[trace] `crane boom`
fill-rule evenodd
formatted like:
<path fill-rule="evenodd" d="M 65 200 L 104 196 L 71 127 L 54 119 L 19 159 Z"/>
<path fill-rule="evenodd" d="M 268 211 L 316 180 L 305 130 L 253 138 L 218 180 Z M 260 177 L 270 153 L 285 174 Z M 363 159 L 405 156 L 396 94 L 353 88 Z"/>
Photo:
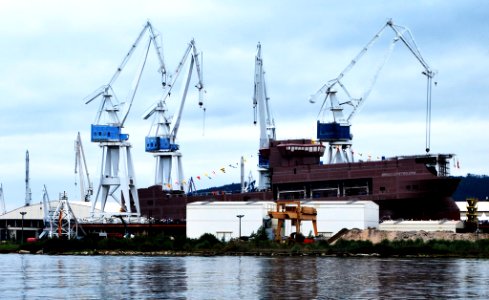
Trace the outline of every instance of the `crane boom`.
<path fill-rule="evenodd" d="M 340 72 L 339 76 L 329 81 L 318 90 L 315 94 L 311 96 L 309 100 L 311 103 L 315 103 L 317 98 L 322 95 L 326 95 L 334 85 L 338 84 L 349 94 L 348 92 L 341 83 L 341 80 L 356 64 L 370 48 L 380 37 L 385 29 L 389 25 L 386 23 L 362 49 L 352 60 L 342 72 Z"/>
<path fill-rule="evenodd" d="M 80 186 L 81 200 L 85 201 L 89 203 L 91 195 L 93 195 L 93 185 L 91 181 L 87 166 L 87 163 L 82 143 L 80 133 L 79 131 L 77 137 L 75 141 L 75 174 L 79 173 L 79 182 Z M 88 184 L 88 187 L 85 185 Z"/>
<path fill-rule="evenodd" d="M 194 65 L 198 78 L 198 83 L 194 86 L 198 89 L 199 95 L 199 101 L 198 103 L 201 108 L 203 104 L 203 98 L 204 88 L 202 70 L 199 59 L 199 55 L 196 48 L 195 41 L 192 39 L 189 45 L 188 50 L 192 50 L 191 60 L 188 71 L 184 89 L 179 109 L 175 123 L 171 132 L 171 136 L 174 141 L 177 135 L 181 120 L 183 110 L 190 82 L 192 76 L 192 72 Z"/>
<path fill-rule="evenodd" d="M 153 27 L 149 21 L 147 22 L 134 42 L 126 55 L 118 67 L 116 71 L 107 85 L 107 86 L 111 86 L 117 79 L 122 71 L 134 52 L 146 31 L 149 31 L 150 38 L 154 43 L 158 58 L 160 62 L 160 72 L 162 75 L 162 84 L 166 86 L 166 70 L 161 49 L 161 47 L 157 44 L 156 37 Z"/>

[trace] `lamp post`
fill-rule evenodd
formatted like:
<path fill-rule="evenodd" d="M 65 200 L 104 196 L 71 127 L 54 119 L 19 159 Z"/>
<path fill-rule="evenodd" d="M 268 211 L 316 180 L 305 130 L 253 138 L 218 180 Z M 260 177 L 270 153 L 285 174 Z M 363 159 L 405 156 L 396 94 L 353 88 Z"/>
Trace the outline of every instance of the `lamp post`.
<path fill-rule="evenodd" d="M 245 216 L 243 215 L 238 215 L 235 217 L 239 218 L 239 238 L 241 238 L 241 218 Z"/>
<path fill-rule="evenodd" d="M 21 229 L 22 227 L 21 232 L 21 243 L 23 243 L 24 239 L 24 216 L 26 213 L 25 211 L 21 211 L 20 213 L 22 216 Z"/>

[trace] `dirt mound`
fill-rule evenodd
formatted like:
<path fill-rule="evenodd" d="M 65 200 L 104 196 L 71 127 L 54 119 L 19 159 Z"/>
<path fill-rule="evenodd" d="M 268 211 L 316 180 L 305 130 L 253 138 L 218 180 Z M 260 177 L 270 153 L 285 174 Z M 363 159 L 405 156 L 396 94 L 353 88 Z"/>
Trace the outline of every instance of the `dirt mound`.
<path fill-rule="evenodd" d="M 383 240 L 395 241 L 404 240 L 414 240 L 421 239 L 425 242 L 431 240 L 446 240 L 450 241 L 459 240 L 474 241 L 482 239 L 489 239 L 489 234 L 485 233 L 457 233 L 446 231 L 437 231 L 433 232 L 421 231 L 385 231 L 371 228 L 363 230 L 355 229 L 348 230 L 340 239 L 347 240 L 366 241 L 370 241 L 375 244 L 379 243 Z"/>

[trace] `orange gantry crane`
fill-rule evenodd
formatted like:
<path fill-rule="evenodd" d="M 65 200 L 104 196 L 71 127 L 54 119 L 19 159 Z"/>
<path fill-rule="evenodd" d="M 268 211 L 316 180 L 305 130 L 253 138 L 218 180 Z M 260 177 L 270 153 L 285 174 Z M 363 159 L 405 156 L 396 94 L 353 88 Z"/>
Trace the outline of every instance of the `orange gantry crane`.
<path fill-rule="evenodd" d="M 301 206 L 301 202 L 296 200 L 289 200 L 285 201 L 277 201 L 276 206 L 276 210 L 267 212 L 272 219 L 277 219 L 278 221 L 277 227 L 275 233 L 275 240 L 281 240 L 281 230 L 285 220 L 291 220 L 292 225 L 296 227 L 296 235 L 300 233 L 300 225 L 302 220 L 308 220 L 312 221 L 313 228 L 315 237 L 318 235 L 317 228 L 317 211 L 315 208 L 306 206 Z"/>

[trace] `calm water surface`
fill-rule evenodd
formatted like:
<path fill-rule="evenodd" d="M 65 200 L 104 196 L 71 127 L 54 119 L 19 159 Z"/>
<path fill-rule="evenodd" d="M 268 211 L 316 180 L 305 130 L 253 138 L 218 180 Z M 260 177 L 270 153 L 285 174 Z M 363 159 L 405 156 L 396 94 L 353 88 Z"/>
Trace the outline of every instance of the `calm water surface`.
<path fill-rule="evenodd" d="M 489 299 L 489 260 L 469 259 L 397 259 L 363 258 L 301 257 L 155 257 L 131 256 L 59 256 L 4 254 L 0 256 L 1 279 L 0 299 L 214 299 L 427 299 Z"/>

